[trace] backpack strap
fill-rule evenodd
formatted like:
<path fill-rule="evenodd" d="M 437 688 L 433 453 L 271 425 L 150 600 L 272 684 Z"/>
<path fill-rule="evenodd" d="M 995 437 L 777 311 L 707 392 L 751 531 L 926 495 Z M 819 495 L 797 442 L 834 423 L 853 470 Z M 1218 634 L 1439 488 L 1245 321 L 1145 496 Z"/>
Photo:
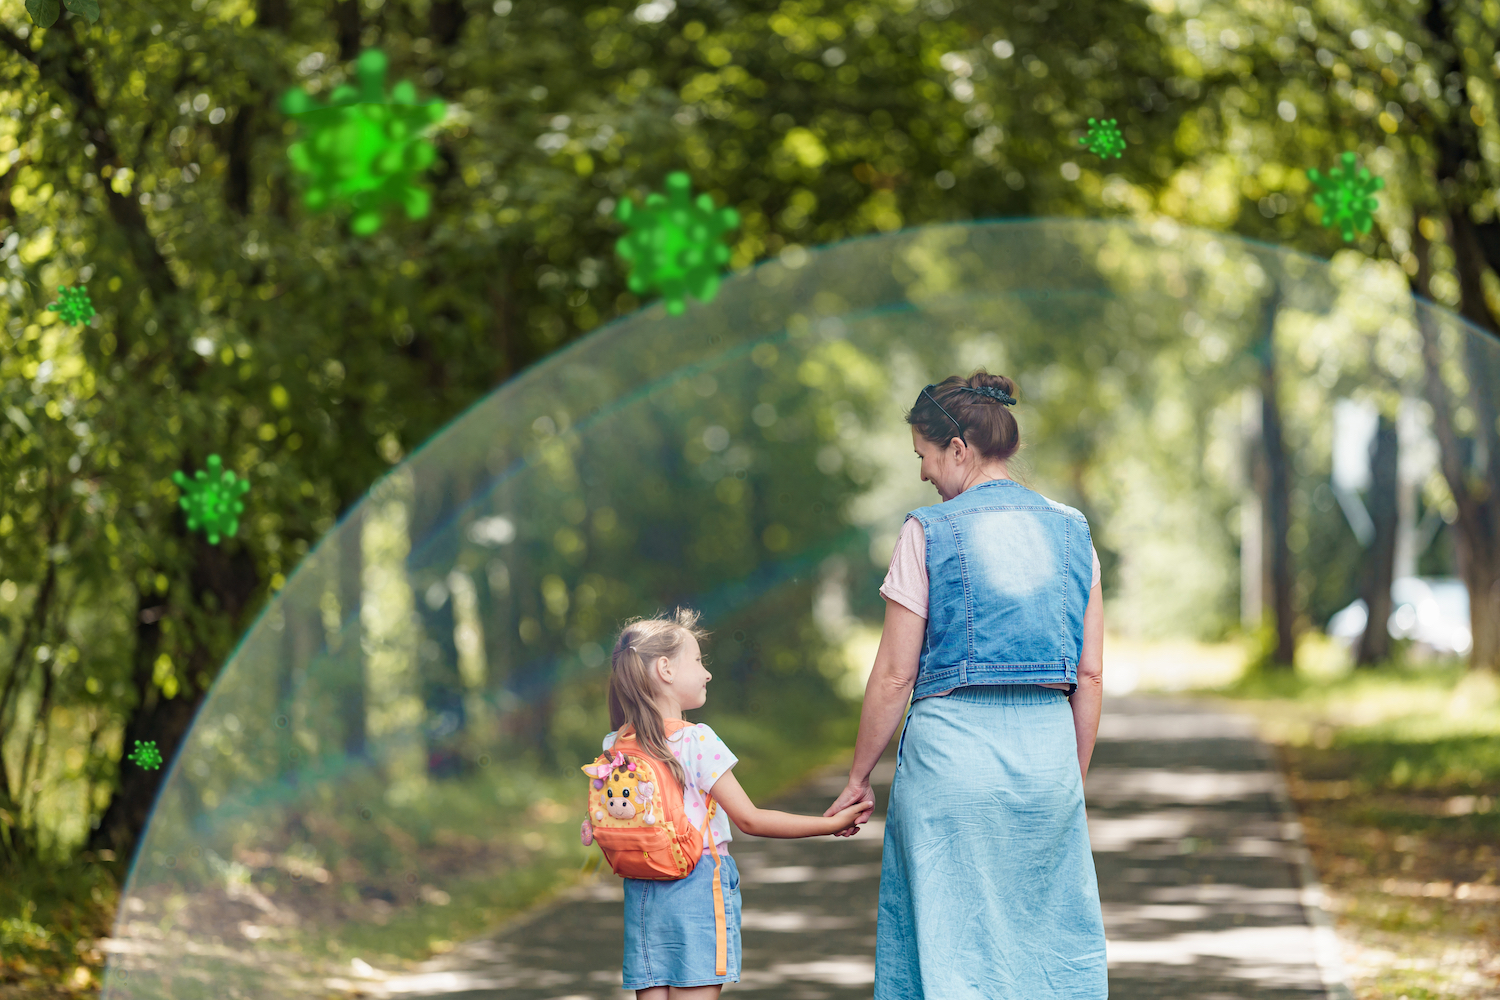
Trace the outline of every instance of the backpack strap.
<path fill-rule="evenodd" d="M 714 858 L 714 872 L 713 887 L 716 941 L 716 975 L 726 975 L 727 951 L 727 935 L 725 911 L 725 903 L 721 881 L 721 859 L 709 825 L 712 807 L 706 813 L 705 820 L 702 828 L 705 839 L 709 846 Z M 710 806 L 715 804 L 713 798 L 705 792 L 705 797 Z"/>
<path fill-rule="evenodd" d="M 705 819 L 701 828 L 704 842 L 708 845 L 714 859 L 713 895 L 714 900 L 716 953 L 716 975 L 727 975 L 727 929 L 725 913 L 725 902 L 721 878 L 721 858 L 710 827 L 711 817 L 716 802 L 711 795 L 705 792 L 706 806 Z M 691 724 L 681 720 L 666 720 L 664 726 L 667 735 Z M 627 722 L 616 734 L 616 746 L 620 740 L 635 735 L 633 727 Z"/>

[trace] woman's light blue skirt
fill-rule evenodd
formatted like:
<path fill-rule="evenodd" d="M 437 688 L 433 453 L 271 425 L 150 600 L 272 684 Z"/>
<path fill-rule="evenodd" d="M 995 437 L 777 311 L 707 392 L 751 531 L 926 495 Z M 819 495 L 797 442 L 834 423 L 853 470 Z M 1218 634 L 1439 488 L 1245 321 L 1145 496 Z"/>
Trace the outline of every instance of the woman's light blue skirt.
<path fill-rule="evenodd" d="M 720 877 L 726 917 L 726 975 L 715 975 L 716 937 L 713 890 L 714 858 L 705 852 L 687 877 L 676 880 L 640 880 L 624 877 L 625 921 L 622 986 L 629 991 L 658 986 L 690 987 L 740 981 L 741 939 L 741 915 L 740 878 L 736 863 L 727 853 L 721 853 Z"/>
<path fill-rule="evenodd" d="M 1071 709 L 1065 692 L 1033 685 L 962 686 L 951 694 L 920 699 L 910 709 L 898 749 L 898 762 L 886 816 L 877 926 L 875 1000 L 1094 1000 L 1108 996 L 1105 942 L 1098 888 L 1090 847 Z"/>

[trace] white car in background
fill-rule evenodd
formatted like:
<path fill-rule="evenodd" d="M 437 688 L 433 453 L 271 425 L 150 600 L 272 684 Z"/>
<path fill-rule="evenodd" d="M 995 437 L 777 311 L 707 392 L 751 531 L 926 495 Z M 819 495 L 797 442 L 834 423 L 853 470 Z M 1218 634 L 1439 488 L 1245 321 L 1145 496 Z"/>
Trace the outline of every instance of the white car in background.
<path fill-rule="evenodd" d="M 1468 654 L 1472 644 L 1468 593 L 1463 581 L 1456 577 L 1401 577 L 1394 581 L 1391 589 L 1393 605 L 1387 624 L 1391 638 L 1408 639 L 1424 644 L 1441 653 Z M 1361 597 L 1329 618 L 1326 633 L 1350 646 L 1364 633 L 1368 618 L 1367 606 Z"/>

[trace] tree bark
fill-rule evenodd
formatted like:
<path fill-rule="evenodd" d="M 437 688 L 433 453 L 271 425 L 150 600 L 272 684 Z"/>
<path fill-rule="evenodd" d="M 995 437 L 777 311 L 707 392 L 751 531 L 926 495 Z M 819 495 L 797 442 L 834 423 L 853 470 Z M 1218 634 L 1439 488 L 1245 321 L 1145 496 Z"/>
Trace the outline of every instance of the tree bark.
<path fill-rule="evenodd" d="M 1368 504 L 1376 533 L 1366 554 L 1362 577 L 1361 596 L 1368 610 L 1367 624 L 1356 649 L 1355 662 L 1356 667 L 1372 666 L 1387 659 L 1390 653 L 1390 638 L 1387 623 L 1392 610 L 1391 592 L 1398 520 L 1398 469 L 1399 445 L 1396 423 L 1382 412 L 1370 453 L 1371 485 Z"/>
<path fill-rule="evenodd" d="M 331 15 L 334 22 L 337 40 L 339 45 L 339 59 L 346 62 L 356 58 L 360 53 L 362 29 L 359 6 L 359 0 L 334 0 Z"/>
<path fill-rule="evenodd" d="M 113 849 L 122 862 L 133 852 L 167 773 L 220 665 L 213 638 L 188 634 L 183 644 L 182 660 L 177 665 L 179 688 L 176 697 L 164 698 L 154 679 L 156 658 L 161 650 L 161 618 L 167 612 L 166 597 L 141 593 L 138 603 L 136 646 L 132 662 L 132 681 L 138 701 L 126 721 L 118 783 L 97 828 L 92 831 L 87 846 L 89 850 Z M 261 584 L 251 554 L 240 545 L 232 553 L 199 538 L 185 540 L 195 550 L 187 582 L 195 603 L 213 607 L 202 599 L 207 594 L 217 601 L 220 619 L 238 635 L 251 600 Z M 155 743 L 164 763 L 160 769 L 148 770 L 123 760 L 138 741 Z"/>
<path fill-rule="evenodd" d="M 462 0 L 433 0 L 429 13 L 429 21 L 431 36 L 441 45 L 450 46 L 458 41 L 467 19 L 467 11 Z"/>
<path fill-rule="evenodd" d="M 363 558 L 362 542 L 363 507 L 347 517 L 338 536 L 339 552 L 338 597 L 341 628 L 335 652 L 342 675 L 340 706 L 344 754 L 351 759 L 367 759 L 366 681 L 361 618 Z"/>
<path fill-rule="evenodd" d="M 1500 498 L 1481 495 L 1469 485 L 1466 439 L 1459 437 L 1454 422 L 1454 401 L 1441 373 L 1441 333 L 1434 310 L 1420 303 L 1417 310 L 1418 328 L 1421 339 L 1425 394 L 1432 409 L 1434 431 L 1439 443 L 1441 469 L 1457 508 L 1454 537 L 1456 562 L 1470 596 L 1471 668 L 1495 668 L 1500 658 L 1500 613 L 1495 612 L 1495 581 L 1500 564 L 1495 557 L 1495 538 L 1500 532 L 1500 520 L 1494 512 Z M 1429 296 L 1432 273 L 1429 242 L 1421 230 L 1421 217 L 1417 212 L 1412 229 L 1412 248 L 1418 267 L 1412 282 L 1414 292 L 1424 297 Z"/>
<path fill-rule="evenodd" d="M 1261 357 L 1262 447 L 1267 475 L 1265 504 L 1270 526 L 1266 542 L 1269 547 L 1272 605 L 1278 637 L 1272 663 L 1290 670 L 1294 662 L 1296 642 L 1295 617 L 1294 566 L 1287 538 L 1290 526 L 1290 477 L 1278 397 L 1279 382 L 1274 349 L 1274 328 L 1281 298 L 1280 288 L 1274 288 L 1263 303 Z"/>
<path fill-rule="evenodd" d="M 1454 546 L 1459 569 L 1469 593 L 1472 642 L 1470 668 L 1500 669 L 1500 430 L 1496 423 L 1500 410 L 1500 361 L 1494 350 L 1500 327 L 1483 294 L 1483 274 L 1487 263 L 1493 268 L 1500 251 L 1493 229 L 1480 229 L 1469 212 L 1480 192 L 1474 178 L 1484 175 L 1478 127 L 1467 110 L 1475 106 L 1461 56 L 1466 50 L 1454 18 L 1475 17 L 1474 10 L 1439 0 L 1430 0 L 1422 19 L 1441 58 L 1440 78 L 1453 81 L 1459 99 L 1445 120 L 1422 111 L 1415 118 L 1429 134 L 1437 154 L 1435 171 L 1460 289 L 1459 312 L 1488 337 L 1463 330 L 1466 374 L 1476 427 L 1473 452 L 1484 456 L 1484 466 L 1471 474 L 1452 423 L 1453 404 L 1440 372 L 1440 333 L 1432 316 L 1422 317 L 1423 358 L 1429 397 L 1436 412 L 1441 397 L 1447 423 L 1448 441 L 1439 436 L 1444 474 L 1459 510 Z M 1413 251 L 1418 257 L 1419 293 L 1427 296 L 1431 271 L 1426 238 L 1417 228 L 1413 235 Z"/>

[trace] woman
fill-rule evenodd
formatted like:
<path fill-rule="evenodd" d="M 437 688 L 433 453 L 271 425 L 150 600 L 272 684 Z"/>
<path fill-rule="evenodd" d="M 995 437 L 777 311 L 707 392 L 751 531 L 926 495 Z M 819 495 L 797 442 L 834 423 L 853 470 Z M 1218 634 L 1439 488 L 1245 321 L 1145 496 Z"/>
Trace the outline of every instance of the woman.
<path fill-rule="evenodd" d="M 869 776 L 913 697 L 900 742 L 886 819 L 877 929 L 875 1000 L 1089 1000 L 1108 996 L 1102 915 L 1086 824 L 1083 787 L 1101 710 L 1103 614 L 1097 564 L 1086 519 L 1073 508 L 1053 502 L 1011 480 L 1006 463 L 1019 449 L 1012 380 L 980 371 L 966 380 L 954 376 L 924 388 L 908 418 L 924 481 L 933 482 L 943 502 L 908 513 L 882 593 L 888 600 L 884 630 L 867 688 L 849 783 L 825 815 L 870 797 Z"/>

